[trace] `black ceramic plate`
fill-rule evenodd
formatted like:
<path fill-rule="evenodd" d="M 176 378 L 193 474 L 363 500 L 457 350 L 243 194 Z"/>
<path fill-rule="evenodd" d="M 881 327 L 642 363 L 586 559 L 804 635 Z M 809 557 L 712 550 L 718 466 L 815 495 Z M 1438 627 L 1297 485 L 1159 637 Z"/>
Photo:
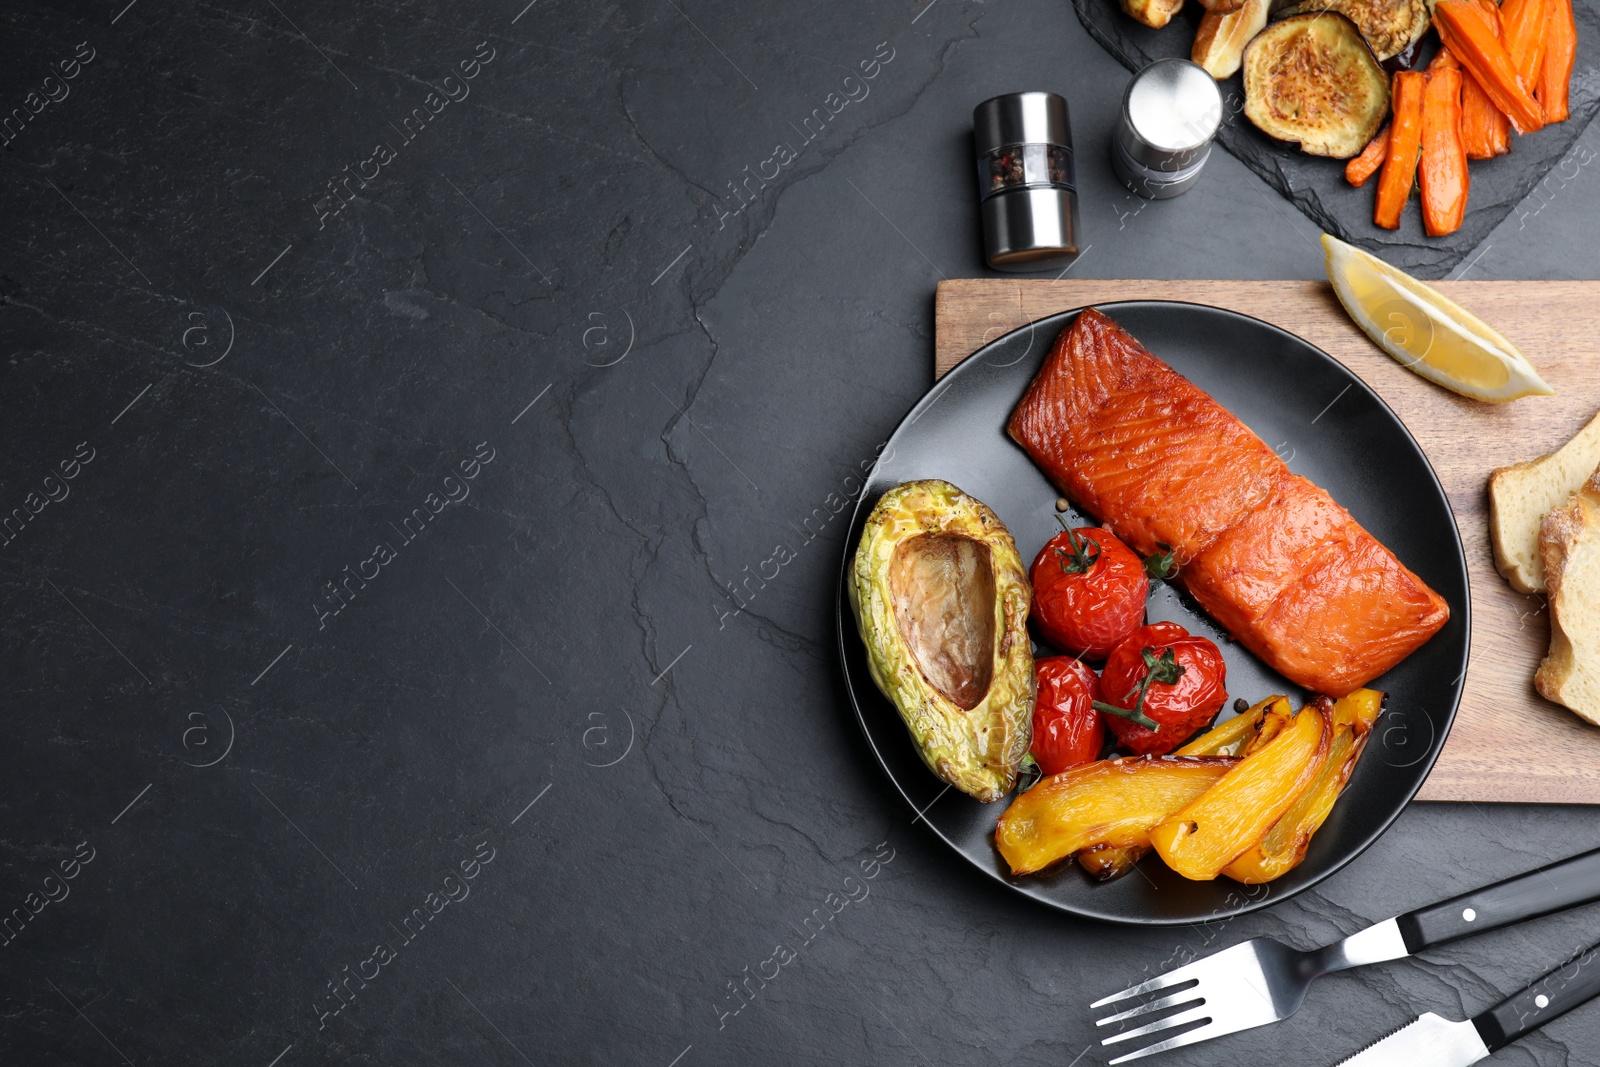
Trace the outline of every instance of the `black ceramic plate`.
<path fill-rule="evenodd" d="M 872 682 L 841 578 L 837 607 L 844 676 L 863 731 L 887 774 L 920 817 L 967 862 L 1018 892 L 1078 916 L 1137 924 L 1187 924 L 1251 911 L 1285 899 L 1321 881 L 1356 857 L 1392 823 L 1426 778 L 1451 725 L 1463 684 L 1470 630 L 1467 569 L 1452 510 L 1427 460 L 1398 417 L 1357 377 L 1316 347 L 1272 325 L 1222 309 L 1174 302 L 1140 301 L 1102 305 L 1102 309 L 1156 354 L 1231 410 L 1284 457 L 1291 469 L 1322 487 L 1450 603 L 1451 620 L 1429 643 L 1372 685 L 1389 693 L 1389 704 L 1344 794 L 1299 867 L 1268 886 L 1245 887 L 1224 878 L 1208 883 L 1186 881 L 1150 856 L 1134 872 L 1109 884 L 1094 884 L 1073 861 L 1032 876 L 1012 877 L 992 845 L 992 830 L 1007 802 L 985 805 L 943 785 L 922 763 L 898 715 Z M 858 501 L 845 548 L 848 565 L 867 514 L 883 491 L 906 480 L 944 478 L 988 504 L 1011 529 L 1025 565 L 1058 529 L 1054 504 L 1058 494 L 1003 427 L 1056 337 L 1076 316 L 1068 311 L 1006 335 L 975 353 L 928 392 L 898 427 Z M 1216 641 L 1226 657 L 1230 702 L 1286 692 L 1298 701 L 1303 693 L 1233 642 L 1209 618 L 1164 583 L 1154 583 L 1148 618 L 1175 621 Z"/>

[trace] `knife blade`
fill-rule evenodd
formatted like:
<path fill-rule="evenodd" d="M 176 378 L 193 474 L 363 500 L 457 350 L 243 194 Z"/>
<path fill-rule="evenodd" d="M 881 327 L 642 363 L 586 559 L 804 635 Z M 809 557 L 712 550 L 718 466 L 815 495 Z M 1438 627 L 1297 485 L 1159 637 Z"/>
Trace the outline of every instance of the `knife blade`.
<path fill-rule="evenodd" d="M 1600 944 L 1576 950 L 1557 967 L 1492 1008 L 1462 1022 L 1451 1021 L 1430 1012 L 1343 1062 L 1336 1067 L 1467 1067 L 1600 994 Z"/>
<path fill-rule="evenodd" d="M 1472 1021 L 1455 1022 L 1429 1012 L 1339 1064 L 1338 1067 L 1466 1067 L 1488 1056 L 1490 1051 Z"/>

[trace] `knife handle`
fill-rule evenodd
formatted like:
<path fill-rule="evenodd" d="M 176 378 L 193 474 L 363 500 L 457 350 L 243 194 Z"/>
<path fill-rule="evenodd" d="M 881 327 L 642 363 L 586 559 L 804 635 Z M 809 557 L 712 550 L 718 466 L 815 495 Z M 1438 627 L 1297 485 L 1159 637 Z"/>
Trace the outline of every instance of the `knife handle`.
<path fill-rule="evenodd" d="M 1488 929 L 1493 929 L 1600 899 L 1600 848 L 1396 917 L 1407 951 L 1413 953 Z"/>
<path fill-rule="evenodd" d="M 1600 944 L 1576 953 L 1561 965 L 1497 1006 L 1476 1016 L 1471 1020 L 1489 1052 L 1494 1052 L 1574 1008 L 1600 995 Z"/>

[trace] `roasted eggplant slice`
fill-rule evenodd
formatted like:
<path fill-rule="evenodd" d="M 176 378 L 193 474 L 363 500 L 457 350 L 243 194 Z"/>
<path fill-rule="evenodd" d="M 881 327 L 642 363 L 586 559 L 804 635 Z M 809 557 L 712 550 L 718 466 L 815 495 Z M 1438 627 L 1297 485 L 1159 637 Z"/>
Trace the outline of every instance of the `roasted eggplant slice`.
<path fill-rule="evenodd" d="M 1245 115 L 1267 136 L 1296 143 L 1308 154 L 1344 159 L 1358 154 L 1381 126 L 1389 110 L 1389 79 L 1353 23 L 1341 14 L 1322 13 L 1293 16 L 1268 26 L 1249 43 L 1244 54 Z"/>
<path fill-rule="evenodd" d="M 1285 10 L 1286 14 L 1333 12 L 1345 15 L 1352 21 L 1380 61 L 1387 60 L 1405 52 L 1419 41 L 1432 21 L 1432 0 L 1309 0 Z"/>
<path fill-rule="evenodd" d="M 849 595 L 874 682 L 895 706 L 929 768 L 944 781 L 984 802 L 1001 799 L 1013 789 L 1019 764 L 1029 748 L 1036 681 L 1026 622 L 1032 597 L 1026 573 L 1010 533 L 991 509 L 946 481 L 926 480 L 905 483 L 883 494 L 868 517 L 850 570 Z"/>

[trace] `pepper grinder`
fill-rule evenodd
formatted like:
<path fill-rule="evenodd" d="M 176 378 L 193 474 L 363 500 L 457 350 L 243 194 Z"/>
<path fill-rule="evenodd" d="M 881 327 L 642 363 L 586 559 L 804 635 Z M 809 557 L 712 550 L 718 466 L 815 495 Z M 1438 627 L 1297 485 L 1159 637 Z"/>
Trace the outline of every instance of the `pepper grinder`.
<path fill-rule="evenodd" d="M 1004 94 L 978 104 L 973 114 L 981 214 L 986 260 L 996 270 L 1019 272 L 1043 270 L 1068 264 L 1078 255 L 1079 220 L 1072 153 L 1072 141 L 1066 101 L 1055 93 L 1034 91 Z"/>

